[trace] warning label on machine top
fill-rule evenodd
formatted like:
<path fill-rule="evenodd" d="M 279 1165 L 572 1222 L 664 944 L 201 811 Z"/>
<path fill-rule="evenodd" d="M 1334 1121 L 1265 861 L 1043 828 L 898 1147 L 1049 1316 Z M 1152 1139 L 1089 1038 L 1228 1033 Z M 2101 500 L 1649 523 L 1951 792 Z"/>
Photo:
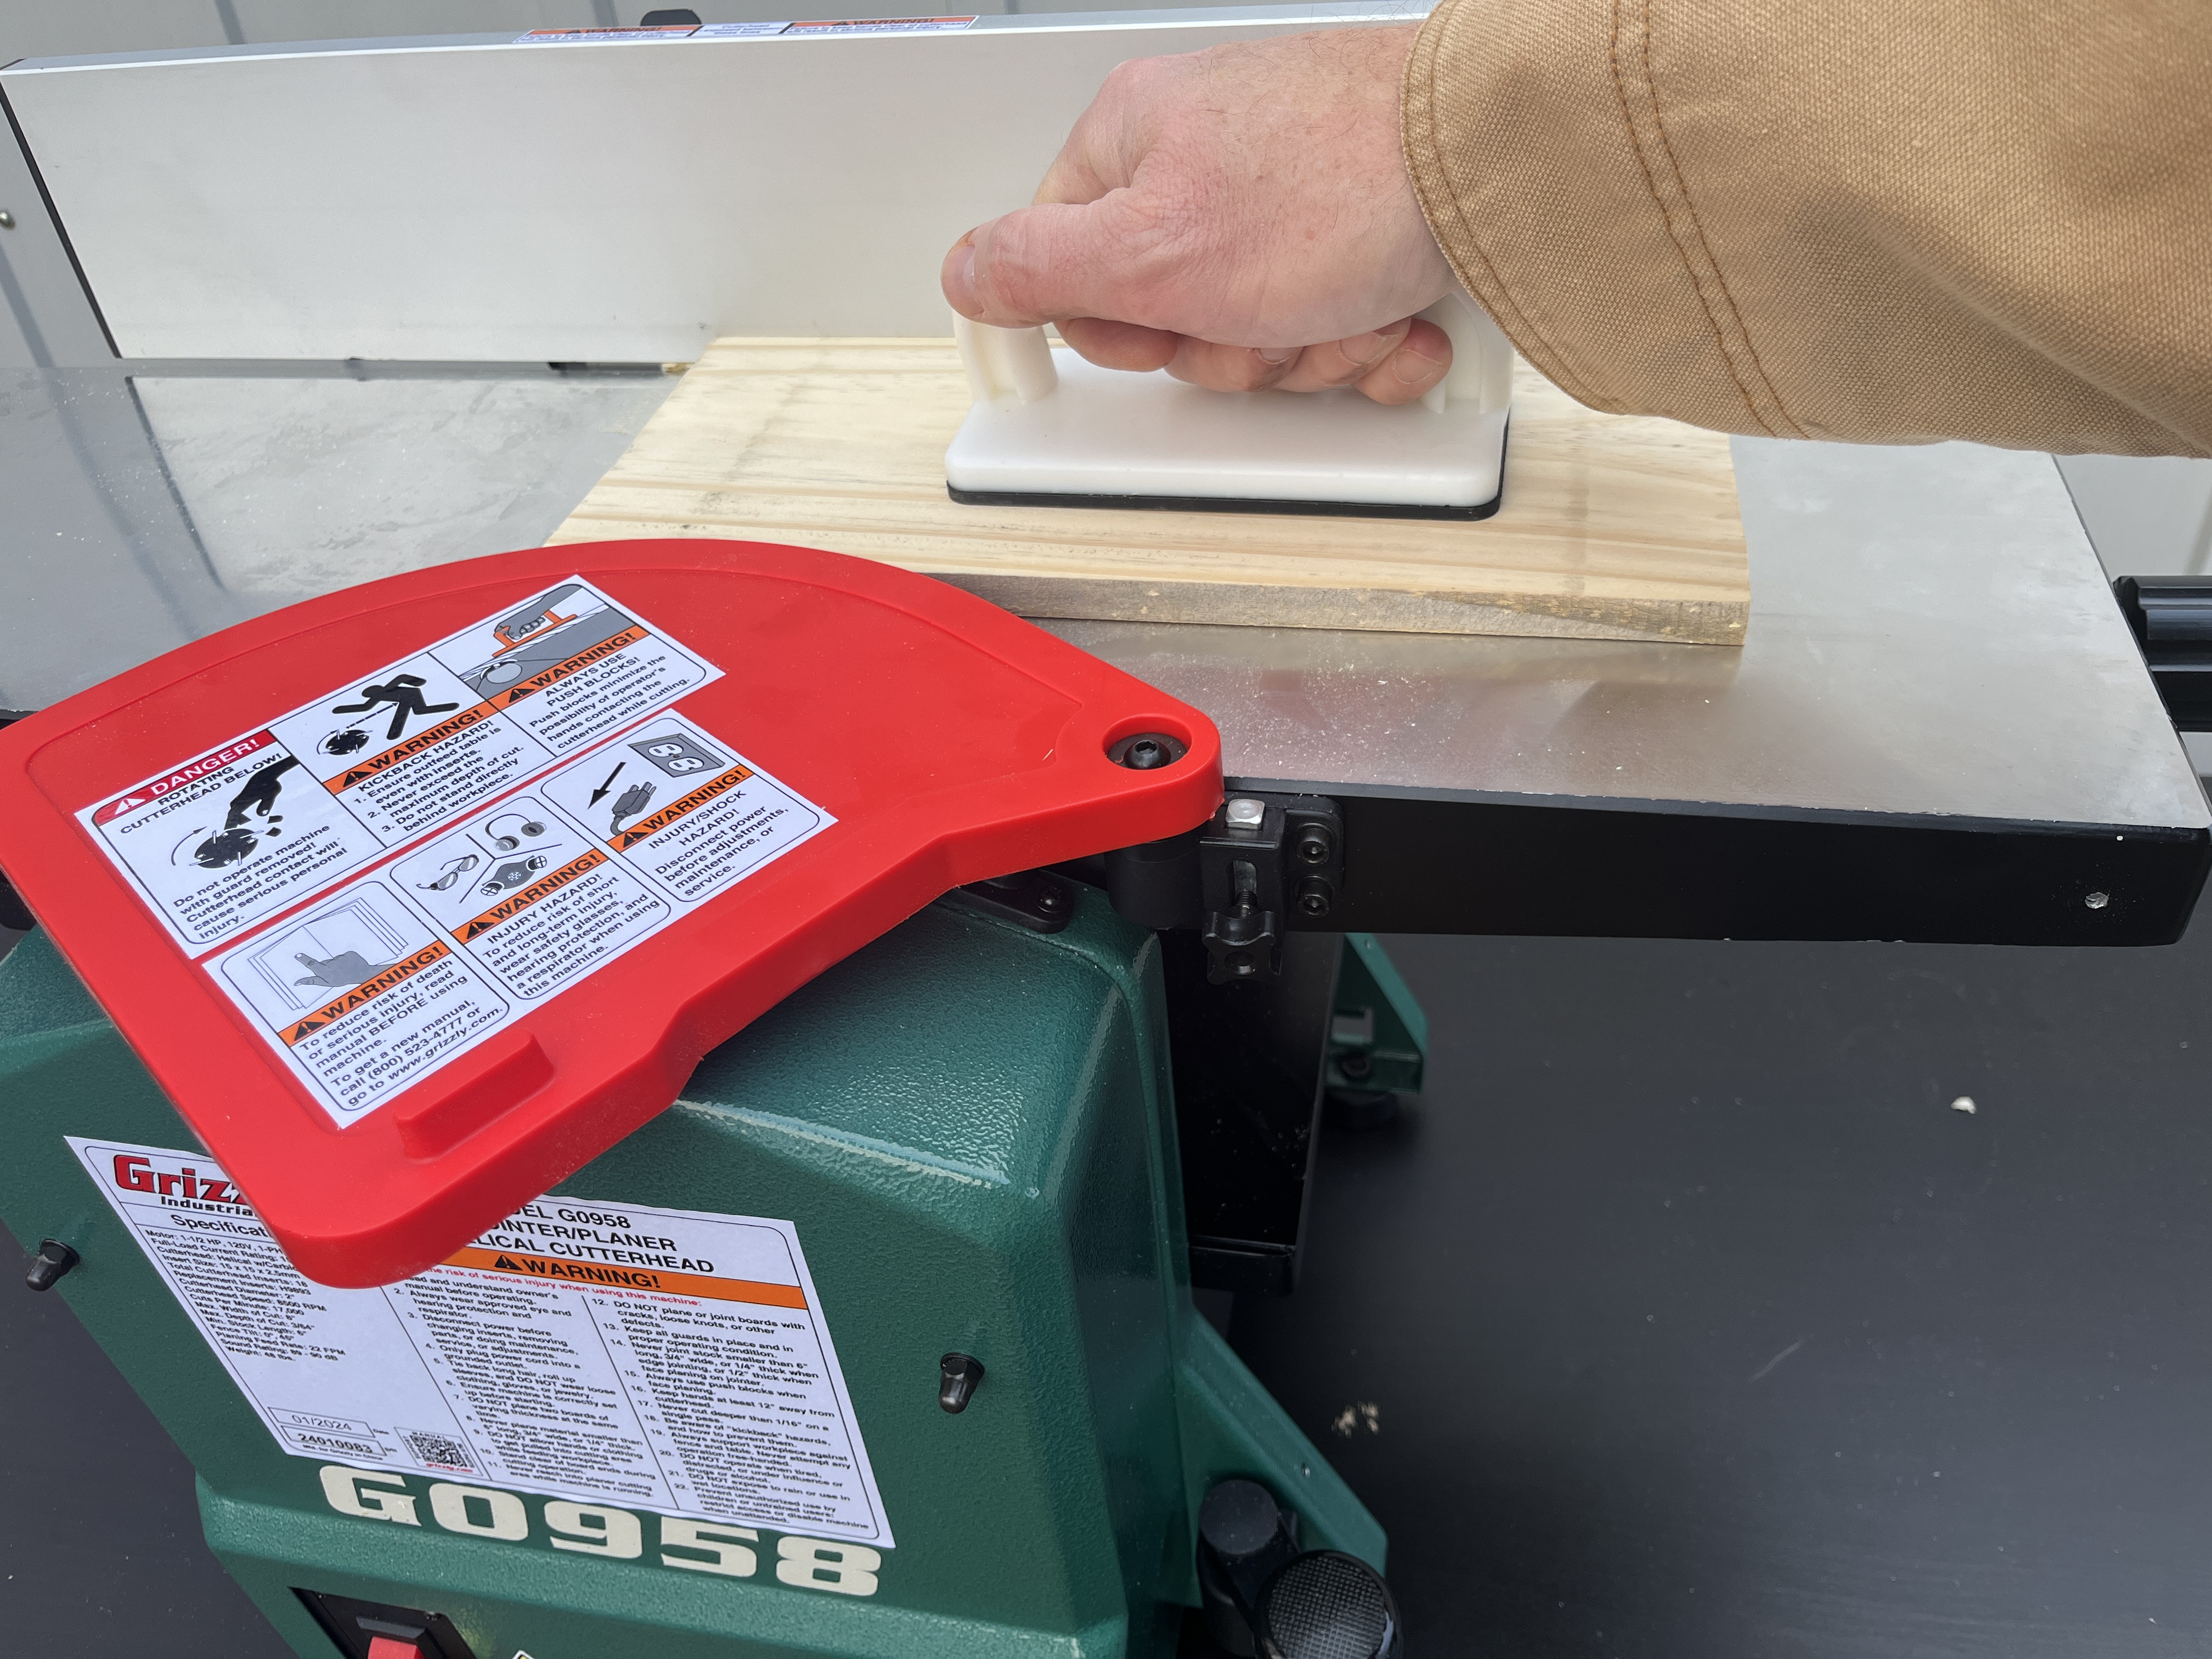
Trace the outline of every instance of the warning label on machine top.
<path fill-rule="evenodd" d="M 340 1127 L 350 1124 L 835 821 L 669 705 L 722 672 L 577 577 L 78 813 L 81 822 L 156 916 L 200 963 L 288 1070 Z"/>
<path fill-rule="evenodd" d="M 735 756 L 726 744 L 680 715 L 664 714 L 544 776 L 529 790 L 463 819 L 392 864 L 339 884 L 318 903 L 212 957 L 207 969 L 296 1078 L 341 1127 L 358 1120 L 441 1065 L 662 930 L 830 824 L 830 817 Z"/>
<path fill-rule="evenodd" d="M 79 820 L 173 935 L 196 954 L 307 898 L 320 888 L 709 683 L 721 672 L 580 578 L 574 578 L 325 696 L 78 813 Z"/>
<path fill-rule="evenodd" d="M 890 1547 L 894 1540 L 795 1228 L 788 1222 L 556 1197 L 526 1206 L 432 1271 L 381 1290 L 337 1290 L 311 1283 L 295 1269 L 221 1169 L 203 1154 L 70 1137 L 69 1144 L 285 1453 L 364 1468 L 465 1476 L 538 1493 Z"/>

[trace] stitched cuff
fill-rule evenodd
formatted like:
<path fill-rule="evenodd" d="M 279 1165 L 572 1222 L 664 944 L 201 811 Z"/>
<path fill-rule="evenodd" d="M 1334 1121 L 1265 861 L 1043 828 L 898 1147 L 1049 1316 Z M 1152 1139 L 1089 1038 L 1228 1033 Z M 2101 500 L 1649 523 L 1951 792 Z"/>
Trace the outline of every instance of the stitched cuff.
<path fill-rule="evenodd" d="M 1422 27 L 1407 66 L 1401 104 L 1406 155 L 1416 191 L 1434 234 L 1463 282 L 1534 366 L 1579 401 L 1607 411 L 1665 413 L 1723 430 L 1805 436 L 1766 380 L 1668 148 L 1665 112 L 1655 91 L 1649 0 L 1446 0 Z"/>

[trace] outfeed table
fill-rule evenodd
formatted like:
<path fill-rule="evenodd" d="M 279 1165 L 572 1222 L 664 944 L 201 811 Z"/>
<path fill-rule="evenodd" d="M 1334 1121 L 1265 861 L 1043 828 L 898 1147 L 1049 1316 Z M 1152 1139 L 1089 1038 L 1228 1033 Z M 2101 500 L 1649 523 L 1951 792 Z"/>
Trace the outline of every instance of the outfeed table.
<path fill-rule="evenodd" d="M 2203 882 L 2212 818 L 2050 458 L 1956 445 L 1892 450 L 1735 440 L 1733 447 L 1753 570 L 1753 614 L 1741 651 L 1629 642 L 1088 622 L 1042 625 L 1207 711 L 1222 727 L 1229 775 L 1246 787 L 1325 793 L 1346 810 L 1349 888 L 1334 924 L 1375 930 L 2130 944 L 2173 938 Z M 0 706 L 33 708 L 240 617 L 388 572 L 545 541 L 666 395 L 665 378 L 510 370 L 258 371 L 216 364 L 195 372 L 18 371 L 0 377 Z"/>

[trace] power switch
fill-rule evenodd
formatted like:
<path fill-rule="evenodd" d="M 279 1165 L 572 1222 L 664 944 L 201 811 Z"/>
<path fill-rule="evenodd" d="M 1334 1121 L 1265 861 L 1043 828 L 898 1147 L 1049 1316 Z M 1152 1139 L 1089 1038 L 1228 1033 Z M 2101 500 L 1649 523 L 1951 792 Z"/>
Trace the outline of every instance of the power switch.
<path fill-rule="evenodd" d="M 355 1622 L 369 1640 L 366 1659 L 422 1659 L 430 1650 L 422 1643 L 426 1632 L 425 1625 L 368 1614 L 357 1614 Z"/>
<path fill-rule="evenodd" d="M 475 1651 L 447 1615 L 434 1611 L 359 1600 L 325 1592 L 295 1589 L 346 1659 L 478 1659 Z"/>

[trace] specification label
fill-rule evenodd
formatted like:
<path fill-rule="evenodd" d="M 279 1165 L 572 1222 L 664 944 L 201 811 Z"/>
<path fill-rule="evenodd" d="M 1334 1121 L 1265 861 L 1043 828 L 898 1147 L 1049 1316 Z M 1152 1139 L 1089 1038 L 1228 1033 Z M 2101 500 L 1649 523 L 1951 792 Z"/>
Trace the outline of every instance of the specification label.
<path fill-rule="evenodd" d="M 195 955 L 302 901 L 327 884 L 719 678 L 720 672 L 577 577 L 325 696 L 77 813 L 79 820 L 170 932 Z"/>
<path fill-rule="evenodd" d="M 368 1469 L 471 1477 L 533 1492 L 891 1547 L 894 1540 L 795 1230 L 790 1222 L 554 1197 L 527 1206 L 432 1271 L 382 1290 L 331 1290 L 299 1275 L 220 1168 L 204 1155 L 71 1137 L 69 1143 L 284 1452 Z"/>

